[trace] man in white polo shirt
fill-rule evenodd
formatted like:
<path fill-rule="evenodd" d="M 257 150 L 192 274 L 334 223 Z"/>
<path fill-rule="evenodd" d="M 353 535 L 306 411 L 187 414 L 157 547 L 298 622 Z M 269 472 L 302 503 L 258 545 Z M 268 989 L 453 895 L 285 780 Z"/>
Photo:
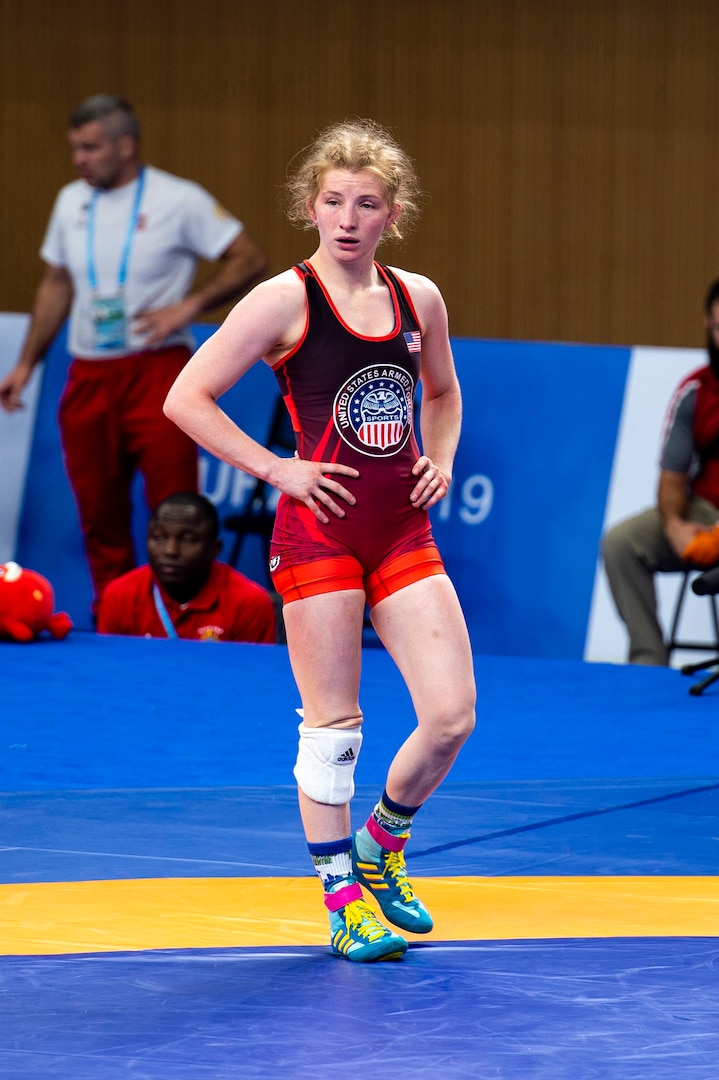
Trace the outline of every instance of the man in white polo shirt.
<path fill-rule="evenodd" d="M 202 313 L 239 296 L 267 271 L 266 257 L 241 224 L 198 185 L 142 163 L 139 124 L 130 103 L 115 95 L 98 95 L 84 101 L 71 115 L 69 138 L 79 179 L 59 192 L 40 252 L 46 267 L 36 295 L 30 325 L 17 365 L 0 384 L 0 402 L 9 412 L 21 407 L 21 393 L 69 315 L 69 350 L 73 358 L 60 404 L 59 420 L 66 466 L 78 508 L 96 600 L 107 583 L 135 566 L 131 524 L 131 489 L 134 472 L 141 471 L 150 510 L 173 492 L 197 490 L 197 448 L 193 442 L 162 414 L 162 403 L 194 345 L 187 325 Z M 193 288 L 199 258 L 217 263 L 213 276 Z"/>

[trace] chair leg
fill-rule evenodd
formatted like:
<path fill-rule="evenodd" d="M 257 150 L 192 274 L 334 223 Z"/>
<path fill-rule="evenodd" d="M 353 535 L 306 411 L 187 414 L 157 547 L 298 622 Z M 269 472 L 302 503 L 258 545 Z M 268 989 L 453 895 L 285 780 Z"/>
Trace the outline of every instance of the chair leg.
<path fill-rule="evenodd" d="M 710 668 L 714 668 L 719 662 L 719 656 L 715 656 L 704 660 L 683 665 L 680 669 L 681 674 L 686 675 L 693 675 L 700 671 L 706 670 Z"/>
<path fill-rule="evenodd" d="M 709 674 L 704 679 L 697 683 L 692 685 L 689 689 L 690 696 L 700 696 L 707 687 L 719 680 L 719 666 L 715 666 Z M 717 662 L 719 662 L 719 658 L 715 658 Z"/>
<path fill-rule="evenodd" d="M 689 574 L 685 572 L 683 576 L 675 604 L 673 617 L 670 632 L 666 642 L 667 658 L 669 660 L 673 651 L 677 648 L 677 635 L 686 591 L 689 580 Z"/>
<path fill-rule="evenodd" d="M 711 594 L 709 598 L 710 599 L 712 620 L 715 636 L 715 643 L 718 650 L 719 648 L 719 617 L 717 609 L 717 598 L 715 594 Z"/>

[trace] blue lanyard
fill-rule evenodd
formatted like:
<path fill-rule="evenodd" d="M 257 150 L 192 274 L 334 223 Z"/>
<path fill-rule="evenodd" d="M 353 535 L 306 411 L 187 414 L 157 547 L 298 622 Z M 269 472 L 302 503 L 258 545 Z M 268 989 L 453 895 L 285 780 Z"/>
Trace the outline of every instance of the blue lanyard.
<path fill-rule="evenodd" d="M 173 624 L 160 593 L 158 586 L 154 583 L 153 590 L 153 594 L 156 610 L 166 632 L 168 638 L 174 639 L 178 639 L 178 635 Z"/>
<path fill-rule="evenodd" d="M 118 287 L 122 290 L 126 281 L 131 249 L 139 217 L 139 211 L 145 183 L 145 171 L 144 166 L 139 172 L 132 210 L 118 274 Z M 94 188 L 92 194 L 89 209 L 87 227 L 87 268 L 89 284 L 93 292 L 97 292 L 98 286 L 94 253 L 95 243 L 95 217 L 97 200 L 99 196 L 98 189 Z"/>

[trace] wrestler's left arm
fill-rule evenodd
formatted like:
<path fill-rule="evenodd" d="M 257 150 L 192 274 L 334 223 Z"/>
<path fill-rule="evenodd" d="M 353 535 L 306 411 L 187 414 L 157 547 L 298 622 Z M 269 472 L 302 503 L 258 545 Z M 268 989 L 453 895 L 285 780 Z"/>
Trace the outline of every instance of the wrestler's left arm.
<path fill-rule="evenodd" d="M 422 398 L 420 418 L 420 430 L 423 453 L 413 467 L 413 474 L 419 478 L 410 496 L 413 505 L 427 509 L 446 496 L 451 482 L 454 459 L 460 434 L 462 413 L 461 395 L 450 344 L 446 306 L 438 287 L 426 277 L 400 272 L 408 287 L 420 322 L 422 346 L 421 365 Z"/>

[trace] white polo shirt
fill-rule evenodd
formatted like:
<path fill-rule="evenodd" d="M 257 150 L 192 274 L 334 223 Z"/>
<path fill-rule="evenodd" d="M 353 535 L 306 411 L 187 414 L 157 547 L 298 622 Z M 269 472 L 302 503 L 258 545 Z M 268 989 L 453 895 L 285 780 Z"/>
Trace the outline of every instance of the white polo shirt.
<path fill-rule="evenodd" d="M 131 239 L 124 303 L 128 321 L 128 347 L 118 350 L 96 349 L 92 312 L 92 293 L 88 272 L 88 220 L 93 188 L 83 180 L 74 181 L 59 192 L 41 249 L 43 261 L 67 270 L 75 287 L 69 327 L 69 352 L 82 359 L 106 359 L 142 351 L 145 347 L 143 339 L 134 329 L 132 316 L 178 302 L 188 294 L 194 281 L 199 257 L 214 262 L 243 230 L 243 224 L 219 205 L 202 186 L 147 165 L 136 230 Z M 99 295 L 115 295 L 138 183 L 137 179 L 117 189 L 97 190 L 93 248 Z M 162 345 L 194 344 L 188 329 L 177 332 Z"/>

